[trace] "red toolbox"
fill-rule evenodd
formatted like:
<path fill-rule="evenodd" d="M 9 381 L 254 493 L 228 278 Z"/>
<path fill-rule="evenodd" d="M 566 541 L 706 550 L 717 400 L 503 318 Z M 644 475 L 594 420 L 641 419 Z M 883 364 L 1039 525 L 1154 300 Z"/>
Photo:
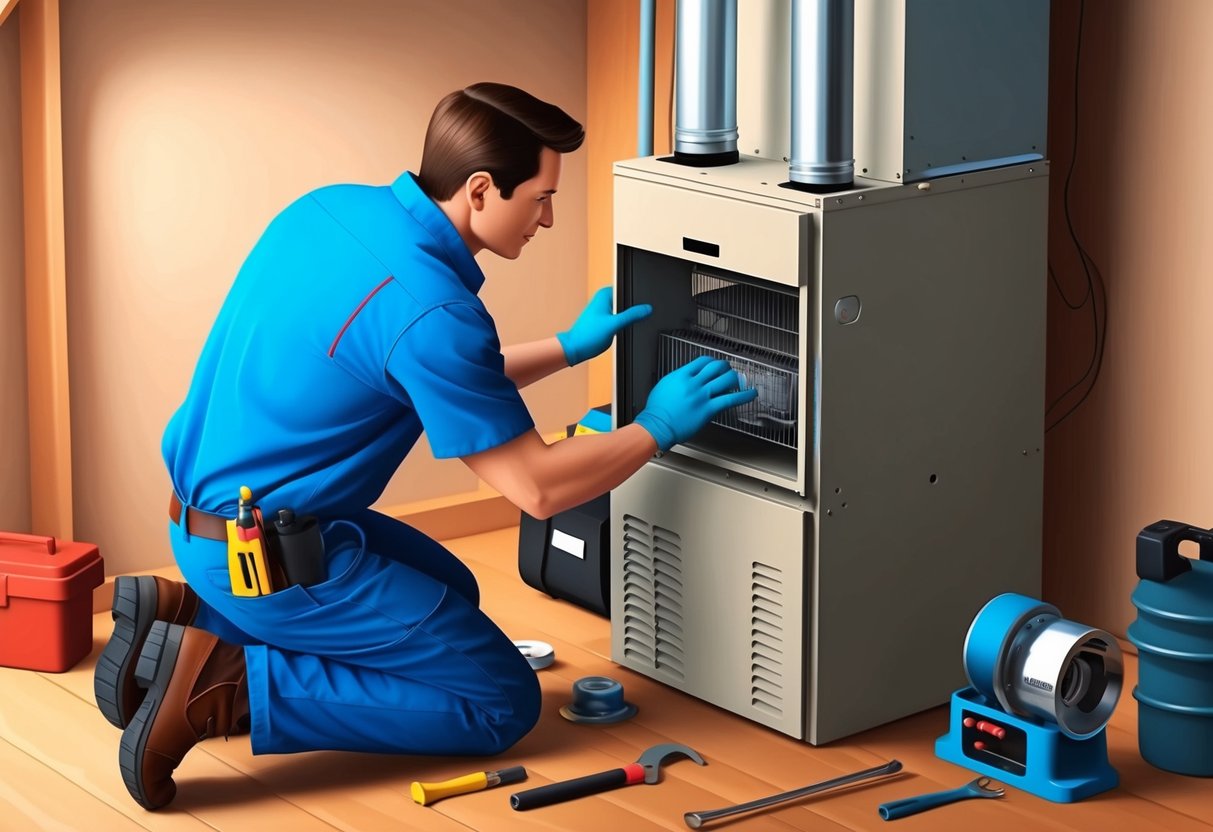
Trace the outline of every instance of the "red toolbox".
<path fill-rule="evenodd" d="M 62 672 L 71 668 L 92 651 L 92 590 L 104 581 L 104 566 L 96 545 L 59 541 L 51 537 L 0 532 L 0 665 L 40 671 Z"/>

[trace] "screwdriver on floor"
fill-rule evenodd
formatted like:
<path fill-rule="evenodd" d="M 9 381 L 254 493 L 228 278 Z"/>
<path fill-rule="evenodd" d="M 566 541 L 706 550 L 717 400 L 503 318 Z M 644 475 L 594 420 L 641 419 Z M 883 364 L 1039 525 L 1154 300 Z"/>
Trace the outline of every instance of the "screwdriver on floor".
<path fill-rule="evenodd" d="M 445 797 L 463 794 L 507 784 L 522 782 L 527 776 L 524 766 L 517 766 L 495 771 L 479 772 L 435 783 L 413 781 L 410 790 L 412 798 L 416 803 L 425 806 Z"/>

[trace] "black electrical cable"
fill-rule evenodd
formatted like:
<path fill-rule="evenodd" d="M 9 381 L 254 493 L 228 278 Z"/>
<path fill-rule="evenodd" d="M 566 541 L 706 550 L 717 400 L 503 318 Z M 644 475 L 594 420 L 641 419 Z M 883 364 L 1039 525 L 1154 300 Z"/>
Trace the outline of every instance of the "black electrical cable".
<path fill-rule="evenodd" d="M 1077 311 L 1090 302 L 1094 334 L 1092 357 L 1085 372 L 1058 397 L 1046 410 L 1046 417 L 1090 376 L 1090 382 L 1080 399 L 1061 416 L 1050 424 L 1044 432 L 1049 432 L 1076 411 L 1088 398 L 1098 379 L 1101 370 L 1108 324 L 1106 286 L 1097 266 L 1080 242 L 1074 228 L 1070 207 L 1070 191 L 1077 157 L 1079 126 L 1079 103 L 1081 52 L 1085 13 L 1085 0 L 1081 0 L 1080 4 L 1074 74 L 1074 102 L 1072 148 L 1070 163 L 1063 192 L 1064 213 L 1069 233 L 1082 262 L 1086 281 L 1086 292 L 1077 305 L 1071 303 L 1065 294 L 1051 265 L 1048 273 L 1067 308 Z M 1098 299 L 1095 292 L 1095 283 L 1098 283 L 1103 303 L 1103 325 L 1101 330 L 1098 311 Z"/>
<path fill-rule="evenodd" d="M 1089 395 L 1098 379 L 1102 366 L 1102 359 L 1107 333 L 1107 298 L 1102 279 L 1092 260 L 1089 267 L 1095 269 L 1103 300 L 1103 327 L 1100 329 L 1096 300 L 1091 298 L 1091 308 L 1093 328 L 1095 335 L 1092 357 L 1084 374 L 1063 392 L 1046 411 L 1046 415 L 1084 382 L 1094 370 L 1094 375 L 1082 396 L 1073 406 L 1046 428 L 1045 433 L 1050 431 L 1078 409 Z M 1086 266 L 1085 251 L 1080 253 Z"/>
<path fill-rule="evenodd" d="M 1070 310 L 1077 311 L 1081 309 L 1085 306 L 1090 295 L 1090 285 L 1088 284 L 1087 292 L 1079 303 L 1075 304 L 1070 302 L 1059 282 L 1054 271 L 1051 262 L 1048 267 L 1048 271 L 1050 278 L 1063 301 Z"/>

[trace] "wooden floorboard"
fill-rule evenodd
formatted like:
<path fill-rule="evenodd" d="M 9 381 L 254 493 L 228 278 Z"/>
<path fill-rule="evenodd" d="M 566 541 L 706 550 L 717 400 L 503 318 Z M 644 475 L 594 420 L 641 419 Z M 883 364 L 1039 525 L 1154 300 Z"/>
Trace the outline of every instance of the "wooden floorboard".
<path fill-rule="evenodd" d="M 80 818 L 90 818 L 90 830 L 105 832 L 145 828 L 81 788 L 46 762 L 29 754 L 6 741 L 0 740 L 0 819 L 0 828 L 34 830 L 68 830 L 76 828 Z M 53 800 L 44 797 L 53 795 Z"/>
<path fill-rule="evenodd" d="M 546 830 L 669 832 L 686 829 L 682 813 L 732 805 L 897 759 L 906 767 L 897 777 L 832 794 L 816 796 L 713 826 L 767 832 L 874 830 L 886 828 L 875 809 L 883 801 L 959 786 L 976 775 L 934 757 L 934 739 L 947 729 L 947 710 L 941 707 L 817 749 L 611 663 L 608 621 L 527 587 L 517 573 L 517 528 L 446 541 L 479 578 L 483 608 L 511 638 L 544 640 L 556 647 L 557 663 L 538 674 L 545 702 L 538 727 L 500 758 L 412 757 L 331 752 L 253 757 L 247 737 L 207 740 L 191 752 L 178 770 L 179 795 L 167 810 L 147 813 L 129 798 L 117 769 L 118 732 L 100 716 L 92 700 L 92 670 L 110 627 L 108 612 L 94 616 L 94 653 L 67 674 L 44 674 L 0 667 L 0 829 L 187 830 L 417 830 L 424 832 L 503 832 Z M 1135 656 L 1129 656 L 1124 694 L 1107 732 L 1110 758 L 1122 777 L 1119 789 L 1072 805 L 1054 804 L 1012 788 L 1003 800 L 966 802 L 900 821 L 897 830 L 982 830 L 991 832 L 1113 830 L 1188 832 L 1213 829 L 1213 780 L 1175 776 L 1146 764 L 1136 750 Z M 701 767 L 686 759 L 668 765 L 657 785 L 632 787 L 520 814 L 508 808 L 511 792 L 630 763 L 648 746 L 677 741 L 698 750 L 709 764 Z M 629 721 L 605 726 L 574 725 L 558 715 L 578 678 L 602 674 L 618 679 L 639 712 Z M 416 805 L 408 795 L 409 783 L 522 764 L 530 775 L 525 783 L 439 801 L 429 808 Z"/>

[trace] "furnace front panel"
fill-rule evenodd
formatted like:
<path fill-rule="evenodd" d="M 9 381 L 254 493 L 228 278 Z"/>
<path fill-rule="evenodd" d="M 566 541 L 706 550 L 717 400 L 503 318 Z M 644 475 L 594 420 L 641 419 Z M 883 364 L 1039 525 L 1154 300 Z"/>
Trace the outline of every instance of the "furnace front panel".
<path fill-rule="evenodd" d="M 743 156 L 739 164 L 704 171 L 645 158 L 616 164 L 617 304 L 652 303 L 654 314 L 619 337 L 616 352 L 614 417 L 617 427 L 633 421 L 659 377 L 700 354 L 724 358 L 759 395 L 756 401 L 722 415 L 693 439 L 654 459 L 612 494 L 612 656 L 615 661 L 755 721 L 814 743 L 827 742 L 939 704 L 964 681 L 960 657 L 966 627 L 984 600 L 1006 590 L 1037 596 L 1040 590 L 1047 163 L 940 178 L 923 188 L 860 180 L 852 191 L 821 196 L 780 187 L 787 174 L 782 164 Z"/>

